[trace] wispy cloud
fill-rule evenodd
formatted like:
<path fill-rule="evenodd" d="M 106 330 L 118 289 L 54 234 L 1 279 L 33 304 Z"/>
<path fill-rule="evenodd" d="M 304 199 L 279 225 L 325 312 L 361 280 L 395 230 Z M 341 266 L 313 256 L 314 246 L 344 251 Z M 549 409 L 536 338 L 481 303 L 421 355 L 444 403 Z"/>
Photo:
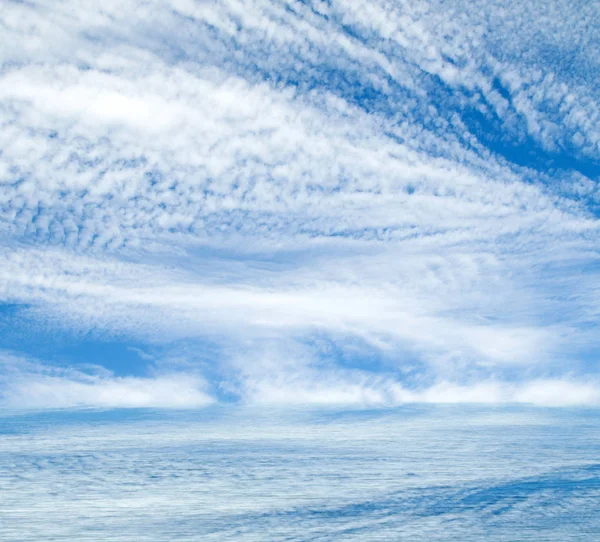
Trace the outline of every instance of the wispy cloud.
<path fill-rule="evenodd" d="M 212 2 L 40 2 L 9 2 L 0 17 L 6 42 L 0 69 L 0 302 L 17 306 L 38 326 L 86 332 L 91 330 L 176 350 L 180 340 L 199 349 L 208 341 L 215 345 L 213 387 L 233 390 L 241 400 L 290 397 L 309 401 L 388 402 L 478 397 L 502 401 L 551 402 L 546 393 L 595 401 L 595 391 L 583 382 L 596 377 L 598 306 L 599 167 L 600 149 L 598 90 L 585 68 L 596 65 L 598 44 L 586 21 L 595 7 L 562 4 L 560 21 L 546 5 L 518 6 L 391 2 L 274 2 L 265 0 Z M 91 381 L 44 376 L 36 385 L 49 405 L 52 388 L 71 405 L 87 394 L 95 397 L 132 396 L 137 403 L 165 404 L 180 384 L 189 405 L 205 401 L 194 383 L 201 371 L 189 370 L 189 383 L 150 377 L 157 359 L 146 359 L 148 377 L 109 376 Z M 347 373 L 343 362 L 360 342 L 361 373 Z M 316 344 L 325 335 L 341 353 L 337 357 Z"/>
<path fill-rule="evenodd" d="M 0 363 L 0 396 L 5 407 L 18 408 L 81 408 L 85 407 L 108 408 L 152 407 L 157 408 L 194 408 L 207 406 L 215 401 L 207 392 L 207 384 L 200 377 L 187 374 L 156 375 L 152 377 L 117 377 L 99 367 L 90 367 L 88 371 L 65 367 L 51 366 L 4 355 Z"/>

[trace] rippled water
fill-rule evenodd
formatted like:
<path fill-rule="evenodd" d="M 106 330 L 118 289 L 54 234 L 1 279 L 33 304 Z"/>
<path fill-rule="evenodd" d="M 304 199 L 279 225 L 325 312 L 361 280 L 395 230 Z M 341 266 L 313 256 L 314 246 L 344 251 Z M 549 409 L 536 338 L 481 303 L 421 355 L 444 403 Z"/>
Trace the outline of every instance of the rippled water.
<path fill-rule="evenodd" d="M 3 542 L 65 540 L 87 541 L 250 540 L 558 540 L 600 540 L 600 411 L 446 407 L 430 408 L 405 407 L 388 411 L 267 411 L 228 407 L 197 412 L 119 411 L 102 412 L 6 413 L 0 419 L 0 538 Z"/>

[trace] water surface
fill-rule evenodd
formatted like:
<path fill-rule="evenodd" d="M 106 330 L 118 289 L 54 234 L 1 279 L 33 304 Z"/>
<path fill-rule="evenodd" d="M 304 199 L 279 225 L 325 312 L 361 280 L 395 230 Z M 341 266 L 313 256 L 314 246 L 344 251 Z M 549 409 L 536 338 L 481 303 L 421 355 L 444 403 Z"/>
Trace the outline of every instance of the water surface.
<path fill-rule="evenodd" d="M 168 541 L 282 540 L 291 541 L 360 540 L 504 540 L 600 540 L 600 415 L 594 410 L 470 407 L 404 407 L 391 410 L 278 410 L 225 407 L 189 412 L 140 410 L 33 413 L 7 412 L 0 419 L 0 541 Z"/>

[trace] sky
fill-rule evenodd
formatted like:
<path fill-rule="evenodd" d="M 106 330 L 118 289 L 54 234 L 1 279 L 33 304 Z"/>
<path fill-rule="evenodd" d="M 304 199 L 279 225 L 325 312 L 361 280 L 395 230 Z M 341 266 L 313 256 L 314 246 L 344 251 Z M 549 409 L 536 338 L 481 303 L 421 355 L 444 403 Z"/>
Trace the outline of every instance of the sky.
<path fill-rule="evenodd" d="M 315 1 L 224 0 L 220 2 L 181 0 L 159 1 L 5 0 L 0 15 L 0 406 L 13 408 L 128 407 L 200 408 L 211 404 L 392 406 L 407 403 L 530 403 L 547 407 L 600 404 L 600 182 L 600 4 L 584 1 Z"/>

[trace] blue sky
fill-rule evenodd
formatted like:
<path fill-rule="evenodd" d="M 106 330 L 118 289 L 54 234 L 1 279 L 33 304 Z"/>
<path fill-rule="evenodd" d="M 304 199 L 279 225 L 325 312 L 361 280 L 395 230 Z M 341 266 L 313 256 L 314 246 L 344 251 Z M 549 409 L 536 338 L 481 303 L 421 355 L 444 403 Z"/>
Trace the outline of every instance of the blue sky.
<path fill-rule="evenodd" d="M 591 2 L 413 2 L 129 1 L 64 1 L 6 2 L 1 14 L 0 124 L 0 402 L 11 407 L 135 406 L 200 407 L 213 403 L 278 404 L 394 405 L 409 402 L 524 402 L 545 405 L 597 404 L 600 400 L 597 363 L 600 350 L 599 226 L 600 120 L 598 6 Z"/>

